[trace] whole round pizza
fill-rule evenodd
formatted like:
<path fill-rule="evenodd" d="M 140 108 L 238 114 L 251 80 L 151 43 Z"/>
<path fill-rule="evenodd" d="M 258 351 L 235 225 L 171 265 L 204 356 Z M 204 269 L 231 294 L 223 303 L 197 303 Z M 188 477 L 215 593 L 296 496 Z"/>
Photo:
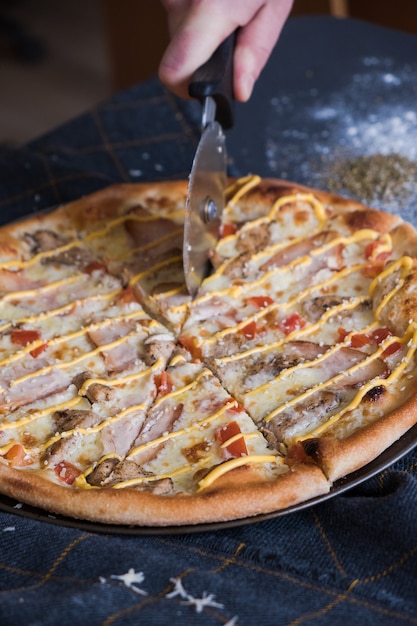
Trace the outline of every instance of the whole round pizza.
<path fill-rule="evenodd" d="M 187 292 L 184 281 L 182 247 L 186 181 L 113 186 L 54 211 L 0 228 L 0 493 L 51 512 L 90 521 L 145 526 L 186 525 L 239 519 L 282 510 L 329 492 L 335 481 L 368 464 L 417 423 L 417 232 L 401 218 L 337 196 L 281 181 L 250 176 L 230 181 L 218 244 L 211 252 L 212 271 L 193 300 Z"/>

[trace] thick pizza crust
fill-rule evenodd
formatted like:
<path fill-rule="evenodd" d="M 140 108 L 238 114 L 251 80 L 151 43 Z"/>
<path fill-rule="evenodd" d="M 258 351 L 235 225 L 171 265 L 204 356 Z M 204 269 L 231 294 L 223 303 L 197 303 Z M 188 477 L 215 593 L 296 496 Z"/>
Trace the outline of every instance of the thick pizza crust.
<path fill-rule="evenodd" d="M 263 481 L 256 472 L 244 469 L 235 470 L 216 482 L 214 486 L 200 494 L 164 496 L 131 489 L 79 489 L 62 487 L 45 479 L 36 473 L 11 468 L 0 462 L 0 483 L 2 492 L 10 497 L 54 513 L 102 523 L 148 526 L 165 526 L 188 525 L 210 522 L 218 522 L 249 517 L 281 510 L 329 492 L 330 484 L 320 469 L 315 464 L 300 464 L 272 481 Z"/>
<path fill-rule="evenodd" d="M 320 439 L 308 439 L 303 442 L 303 446 L 307 454 L 311 455 L 319 465 L 331 483 L 346 476 L 370 463 L 395 442 L 417 423 L 417 396 L 415 394 L 403 404 L 391 411 L 376 421 L 356 431 L 348 437 L 342 439 L 326 436 Z"/>

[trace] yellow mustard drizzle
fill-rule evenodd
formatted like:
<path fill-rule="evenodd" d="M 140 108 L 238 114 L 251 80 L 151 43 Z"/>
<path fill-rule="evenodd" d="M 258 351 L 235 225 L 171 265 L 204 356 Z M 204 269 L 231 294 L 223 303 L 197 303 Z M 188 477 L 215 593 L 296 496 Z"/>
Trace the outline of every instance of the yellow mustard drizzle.
<path fill-rule="evenodd" d="M 89 332 L 108 326 L 115 322 L 126 321 L 133 319 L 140 319 L 146 317 L 146 315 L 143 310 L 133 312 L 112 318 L 107 318 L 100 322 L 94 323 L 76 331 L 71 332 L 66 335 L 47 339 L 38 339 L 26 345 L 23 349 L 8 356 L 0 361 L 0 366 L 11 363 L 12 362 L 18 360 L 42 345 L 46 343 L 51 347 L 58 345 L 64 342 L 68 342 L 79 337 L 84 336 Z"/>
<path fill-rule="evenodd" d="M 145 245 L 136 247 L 131 249 L 123 255 L 120 255 L 116 257 L 108 257 L 111 259 L 113 258 L 117 260 L 122 262 L 127 260 L 132 257 L 138 252 L 145 252 L 152 249 L 165 242 L 175 238 L 183 233 L 183 228 L 179 228 L 166 235 Z"/>
<path fill-rule="evenodd" d="M 407 367 L 416 353 L 417 343 L 417 333 L 416 324 L 414 321 L 409 327 L 408 334 L 411 329 L 412 333 L 411 344 L 406 354 L 399 365 L 395 368 L 387 378 L 379 378 L 373 379 L 361 387 L 359 391 L 351 402 L 339 412 L 330 417 L 328 421 L 303 436 L 296 436 L 291 441 L 300 441 L 320 435 L 327 430 L 347 413 L 358 407 L 361 401 L 368 391 L 378 386 L 382 386 L 388 388 L 391 384 L 396 382 L 402 373 Z M 406 336 L 402 339 L 394 338 L 390 342 L 384 343 L 385 347 L 394 341 L 402 343 L 408 343 L 411 338 Z"/>
<path fill-rule="evenodd" d="M 56 290 L 56 289 L 65 285 L 70 285 L 75 283 L 81 278 L 85 278 L 85 275 L 82 274 L 78 275 L 72 276 L 40 286 L 35 289 L 26 290 L 9 292 L 0 297 L 0 304 L 5 301 L 14 300 L 22 298 L 37 297 L 41 294 L 50 291 Z"/>
<path fill-rule="evenodd" d="M 269 455 L 262 455 L 250 455 L 234 458 L 218 465 L 198 483 L 197 493 L 199 493 L 214 483 L 219 478 L 228 472 L 239 467 L 251 464 L 259 464 L 264 465 L 268 463 L 273 464 L 283 464 L 283 458 L 273 454 Z"/>
<path fill-rule="evenodd" d="M 183 436 L 196 431 L 215 421 L 221 417 L 225 411 L 231 407 L 237 405 L 236 401 L 232 400 L 217 411 L 201 420 L 193 422 L 192 425 L 163 435 L 157 438 L 144 443 L 129 451 L 125 458 L 129 459 L 141 452 L 166 443 L 170 440 Z M 123 457 L 113 453 L 104 456 L 96 463 L 86 469 L 79 478 L 81 482 L 79 486 L 83 487 L 85 482 L 87 489 L 90 485 L 80 477 L 86 477 L 99 465 L 105 460 L 109 458 L 117 458 L 122 461 Z M 151 479 L 155 480 L 165 476 L 156 475 L 153 477 L 148 477 L 137 479 L 132 479 L 134 482 L 130 480 L 119 483 L 115 488 L 121 488 L 121 486 L 127 486 Z M 196 464 L 188 467 L 189 471 L 195 471 Z M 203 462 L 207 462 L 207 459 L 203 459 Z M 183 391 L 186 388 L 183 388 L 179 391 Z M 169 476 L 174 476 L 171 472 Z M 167 398 L 167 395 L 162 398 Z"/>
<path fill-rule="evenodd" d="M 320 202 L 310 194 L 302 194 L 285 196 L 277 200 L 272 207 L 268 215 L 261 217 L 244 224 L 240 228 L 238 233 L 231 234 L 221 239 L 217 245 L 217 250 L 221 252 L 221 248 L 229 242 L 236 240 L 246 233 L 249 233 L 263 224 L 272 222 L 276 212 L 284 205 L 298 200 L 305 201 L 310 204 L 313 209 L 315 216 L 318 221 L 318 227 L 315 234 L 320 232 L 325 224 L 326 220 L 325 210 L 321 202 Z M 280 245 L 284 248 L 304 239 L 301 235 L 300 237 L 294 237 L 289 243 L 279 242 L 267 248 L 267 250 L 279 250 Z M 237 202 L 234 197 L 228 204 L 232 205 Z M 264 255 L 263 251 L 254 257 Z M 238 199 L 244 194 L 238 194 Z M 260 181 L 260 178 L 256 183 L 257 185 Z M 243 191 L 246 193 L 246 189 Z"/>
<path fill-rule="evenodd" d="M 80 299 L 74 300 L 62 306 L 44 312 L 29 316 L 20 318 L 18 321 L 19 324 L 33 324 L 55 317 L 65 315 L 74 309 L 94 300 L 111 300 L 121 293 L 122 289 L 121 288 L 107 293 L 97 294 Z M 0 326 L 0 332 L 8 329 L 13 326 L 14 322 L 10 321 Z"/>
<path fill-rule="evenodd" d="M 232 183 L 226 188 L 225 193 L 227 203 L 232 205 L 237 202 L 249 191 L 253 188 L 257 186 L 262 180 L 260 176 L 256 175 L 250 175 L 238 179 Z"/>
<path fill-rule="evenodd" d="M 64 361 L 48 365 L 36 371 L 17 378 L 10 382 L 10 387 L 20 384 L 25 381 L 35 377 L 41 376 L 55 369 L 66 369 L 86 359 L 101 353 L 101 352 L 109 350 L 123 343 L 127 339 L 139 334 L 137 330 L 135 330 L 109 343 L 100 346 L 88 352 L 82 354 L 77 357 L 67 361 Z"/>
<path fill-rule="evenodd" d="M 262 309 L 235 326 L 226 328 L 212 334 L 210 338 L 205 338 L 205 343 L 208 344 L 218 341 L 222 337 L 240 330 L 252 321 L 256 321 L 267 315 L 270 312 L 278 309 L 287 310 L 310 294 L 317 290 L 327 287 L 338 280 L 363 269 L 364 264 L 358 264 L 346 268 L 320 283 L 315 284 L 301 292 L 286 302 L 274 303 Z M 268 346 L 256 346 L 247 350 L 235 354 L 231 357 L 221 357 L 219 361 L 226 359 L 237 360 L 259 351 L 268 350 Z M 310 325 L 304 329 L 293 331 L 276 344 L 280 345 L 283 343 L 310 331 L 313 325 Z"/>
<path fill-rule="evenodd" d="M 198 484 L 197 494 L 199 493 L 210 485 L 221 476 L 230 471 L 238 467 L 251 464 L 264 464 L 268 463 L 275 464 L 283 464 L 283 458 L 272 455 L 250 455 L 229 460 L 219 465 L 201 480 Z M 173 478 L 179 475 L 187 473 L 194 472 L 207 463 L 207 458 L 204 461 L 191 466 L 188 464 L 169 472 L 146 477 L 140 477 L 120 482 L 114 485 L 112 489 L 121 489 L 149 482 L 153 482 L 167 478 Z"/>
<path fill-rule="evenodd" d="M 1 447 L 0 448 L 0 456 L 4 456 L 15 444 L 22 446 L 25 452 L 25 455 L 30 454 L 29 450 L 27 450 L 25 446 L 24 447 L 21 443 L 14 441 L 12 441 Z"/>
<path fill-rule="evenodd" d="M 22 358 L 37 348 L 45 344 L 45 340 L 39 339 L 30 343 L 25 346 L 19 351 L 9 355 L 6 357 L 0 360 L 0 366 L 7 365 Z"/>
<path fill-rule="evenodd" d="M 3 422 L 1 425 L 1 430 L 13 430 L 34 422 L 39 419 L 46 417 L 52 413 L 77 406 L 82 400 L 80 397 L 74 397 L 70 399 L 58 404 L 50 406 L 44 409 L 35 411 L 26 416 L 12 422 Z"/>
<path fill-rule="evenodd" d="M 385 233 L 381 235 L 380 234 L 378 240 L 378 244 L 373 250 L 369 258 L 370 261 L 373 262 L 377 261 L 377 257 L 382 253 L 392 253 L 392 238 L 389 233 Z"/>
<path fill-rule="evenodd" d="M 122 489 L 132 487 L 143 484 L 154 482 L 168 478 L 172 478 L 182 474 L 188 473 L 192 470 L 194 471 L 198 469 L 198 465 L 192 467 L 188 464 L 181 467 L 170 471 L 166 473 L 147 476 L 143 476 L 119 482 L 112 486 L 113 489 Z"/>
<path fill-rule="evenodd" d="M 370 295 L 374 295 L 373 294 L 378 284 L 381 280 L 385 279 L 399 269 L 401 270 L 400 279 L 404 280 L 411 270 L 413 266 L 413 259 L 408 256 L 403 256 L 398 259 L 392 263 L 386 268 L 379 273 L 372 282 L 369 289 Z"/>
<path fill-rule="evenodd" d="M 311 257 L 318 256 L 339 245 L 343 245 L 346 247 L 354 243 L 360 242 L 364 240 L 376 240 L 380 234 L 370 229 L 363 229 L 350 236 L 339 236 L 326 243 L 311 250 L 308 255 L 303 256 L 296 259 L 287 264 L 272 269 L 261 277 L 262 282 L 269 279 L 273 274 L 278 273 L 285 272 L 289 270 L 293 271 L 297 266 L 305 264 L 307 267 L 311 262 Z M 290 248 L 295 244 L 305 240 L 305 237 L 295 238 L 288 242 L 275 244 L 266 248 L 252 257 L 252 261 L 257 262 L 260 258 L 267 257 L 271 257 L 275 252 Z M 233 259 L 226 259 L 215 272 L 205 280 L 205 286 L 210 285 L 210 282 L 215 282 L 218 277 L 223 274 Z M 227 290 L 219 291 L 215 295 L 229 292 L 233 290 L 233 286 Z M 256 286 L 256 281 L 251 281 L 251 290 L 254 283 Z M 229 237 L 235 237 L 234 234 Z M 279 306 L 278 302 L 275 306 Z"/>
<path fill-rule="evenodd" d="M 343 380 L 349 381 L 349 375 L 354 373 L 366 365 L 377 359 L 387 347 L 389 345 L 395 342 L 403 341 L 396 337 L 392 337 L 384 341 L 379 348 L 373 353 L 351 367 L 319 384 L 314 386 L 292 399 L 287 401 L 278 407 L 264 418 L 264 422 L 267 423 L 270 421 L 280 413 L 290 408 L 299 402 L 304 400 L 319 391 Z M 318 361 L 323 360 L 324 354 Z"/>
<path fill-rule="evenodd" d="M 191 432 L 197 431 L 221 417 L 227 409 L 236 404 L 236 402 L 232 401 L 230 403 L 226 404 L 213 414 L 195 422 L 190 426 L 167 433 L 153 440 L 143 443 L 130 451 L 127 456 L 127 459 L 141 452 L 165 443 L 169 440 L 177 438 L 186 435 Z"/>
<path fill-rule="evenodd" d="M 85 395 L 89 387 L 93 384 L 101 384 L 110 387 L 124 386 L 156 371 L 161 370 L 164 363 L 163 359 L 159 358 L 152 366 L 138 372 L 121 377 L 115 378 L 105 378 L 93 377 L 85 381 L 81 386 L 78 392 L 80 396 Z"/>
<path fill-rule="evenodd" d="M 323 326 L 331 317 L 335 316 L 340 312 L 353 309 L 369 299 L 366 295 L 362 295 L 342 303 L 326 311 L 316 323 L 307 325 L 300 329 L 293 331 L 281 339 L 270 344 L 257 346 L 230 356 L 221 357 L 214 359 L 219 363 L 229 363 L 246 357 L 252 354 L 269 352 L 275 350 L 286 343 L 291 341 L 295 338 L 299 339 L 301 337 L 312 334 Z M 273 308 L 278 308 L 280 305 L 271 305 L 262 309 L 258 314 L 258 318 L 268 310 L 269 311 Z M 285 304 L 289 306 L 283 306 L 283 310 L 293 305 L 294 299 Z M 249 321 L 256 318 L 255 314 L 254 316 L 248 318 Z M 224 331 L 217 332 L 217 336 L 221 335 Z M 249 322 L 245 320 L 245 324 L 241 323 L 243 327 Z M 297 301 L 300 299 L 297 295 Z M 238 328 L 240 324 L 239 325 L 233 328 Z M 210 342 L 210 338 L 206 341 Z"/>
<path fill-rule="evenodd" d="M 49 439 L 38 447 L 37 450 L 41 452 L 45 450 L 53 444 L 62 439 L 65 439 L 77 434 L 90 435 L 97 433 L 101 431 L 110 424 L 116 423 L 131 413 L 134 412 L 146 411 L 147 407 L 147 403 L 143 403 L 131 406 L 110 417 L 105 419 L 95 426 L 85 428 L 83 427 L 77 427 L 57 434 Z"/>
<path fill-rule="evenodd" d="M 2 263 L 0 263 L 0 269 L 6 269 L 8 270 L 12 268 L 21 269 L 25 269 L 43 260 L 76 247 L 82 247 L 82 242 L 78 240 L 73 241 L 68 243 L 51 250 L 41 252 L 35 255 L 29 259 L 23 260 L 14 260 Z"/>
<path fill-rule="evenodd" d="M 256 431 L 257 432 L 246 433 L 242 432 L 238 433 L 235 435 L 224 441 L 220 446 L 221 450 L 222 449 L 226 448 L 242 438 L 246 440 L 257 438 L 261 438 L 262 436 L 260 432 Z"/>
<path fill-rule="evenodd" d="M 380 278 L 385 278 L 400 268 L 400 279 L 392 290 L 385 295 L 382 299 L 375 312 L 375 316 L 379 318 L 382 310 L 386 305 L 402 287 L 406 278 L 412 269 L 413 263 L 412 259 L 409 257 L 401 257 L 379 275 L 373 282 L 370 287 L 371 294 L 373 293 L 378 283 Z"/>
<path fill-rule="evenodd" d="M 90 242 L 95 239 L 105 237 L 118 226 L 128 221 L 144 222 L 143 223 L 155 221 L 161 219 L 161 215 L 151 214 L 151 213 L 141 216 L 130 213 L 127 213 L 119 217 L 109 221 L 104 228 L 93 231 L 84 236 L 85 241 Z M 177 218 L 183 216 L 183 211 L 179 210 L 170 214 L 169 219 Z"/>
<path fill-rule="evenodd" d="M 82 305 L 95 300 L 99 301 L 102 300 L 111 300 L 116 297 L 123 291 L 120 288 L 107 293 L 96 294 L 79 299 L 74 300 L 69 303 L 57 308 L 46 311 L 32 316 L 24 317 L 19 320 L 19 323 L 34 323 L 57 316 L 60 316 L 69 312 L 73 309 L 82 306 Z"/>
<path fill-rule="evenodd" d="M 153 294 L 153 296 L 154 300 L 165 299 L 178 294 L 182 293 L 184 290 L 183 284 L 179 286 L 174 288 L 166 291 L 162 291 L 161 293 L 157 293 Z M 181 307 L 184 305 L 178 305 L 177 306 Z"/>
<path fill-rule="evenodd" d="M 273 219 L 278 210 L 285 205 L 294 202 L 305 202 L 313 207 L 316 217 L 319 222 L 324 223 L 327 219 L 327 217 L 324 205 L 312 194 L 308 193 L 298 193 L 290 195 L 284 196 L 275 201 L 269 213 L 268 218 L 269 220 Z"/>
<path fill-rule="evenodd" d="M 349 346 L 349 342 L 352 336 L 358 333 L 357 329 L 349 333 L 341 344 L 337 344 L 327 350 L 312 360 L 307 360 L 298 364 L 284 369 L 274 378 L 254 389 L 245 392 L 244 397 L 249 397 L 257 394 L 263 390 L 267 390 L 271 385 L 290 376 L 294 372 L 313 367 L 330 358 L 333 354 L 338 352 L 344 346 Z M 366 364 L 373 360 L 381 353 L 376 352 L 370 355 L 360 363 L 353 366 L 349 369 L 323 383 L 323 387 L 329 382 L 334 382 L 342 378 L 344 374 L 348 374 L 360 369 L 361 365 Z M 287 402 L 275 411 L 279 412 L 282 410 L 304 398 L 303 395 Z M 366 333 L 372 331 L 378 326 L 377 322 L 374 322 L 365 328 L 360 330 L 361 333 Z M 288 338 L 279 343 L 282 345 L 286 343 Z M 319 387 L 315 387 L 308 391 L 316 391 Z M 294 331 L 294 336 L 298 332 Z"/>

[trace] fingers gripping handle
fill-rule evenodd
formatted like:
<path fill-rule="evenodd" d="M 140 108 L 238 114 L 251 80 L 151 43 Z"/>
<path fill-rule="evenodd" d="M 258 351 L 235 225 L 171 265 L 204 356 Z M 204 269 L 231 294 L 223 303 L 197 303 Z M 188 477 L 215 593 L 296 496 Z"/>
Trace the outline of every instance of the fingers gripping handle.
<path fill-rule="evenodd" d="M 216 107 L 216 114 L 215 118 L 225 130 L 233 127 L 233 55 L 235 44 L 236 32 L 234 32 L 219 46 L 207 62 L 200 67 L 193 75 L 189 87 L 189 95 L 199 100 L 203 103 L 206 98 L 210 97 L 215 101 Z"/>

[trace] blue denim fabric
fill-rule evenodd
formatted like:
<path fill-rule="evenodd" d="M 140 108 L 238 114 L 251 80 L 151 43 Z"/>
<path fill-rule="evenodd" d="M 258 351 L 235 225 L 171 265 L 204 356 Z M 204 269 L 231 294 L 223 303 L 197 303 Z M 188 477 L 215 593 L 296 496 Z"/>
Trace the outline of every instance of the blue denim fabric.
<path fill-rule="evenodd" d="M 290 514 L 242 525 L 181 534 L 142 535 L 73 522 L 71 526 L 30 509 L 13 509 L 13 502 L 0 497 L 0 625 L 7 626 L 106 625 L 125 626 L 177 624 L 263 626 L 305 625 L 312 626 L 417 624 L 417 452 L 415 448 L 395 464 L 355 487 L 318 504 Z M 353 103 L 355 91 L 350 92 L 350 128 L 376 111 L 381 75 L 392 89 L 384 95 L 397 116 L 401 103 L 394 82 L 386 77 L 401 74 L 402 86 L 409 85 L 408 99 L 416 92 L 417 39 L 361 23 L 324 19 L 290 21 L 250 104 L 236 107 L 236 127 L 230 134 L 230 173 L 239 175 L 251 171 L 273 176 L 285 175 L 302 183 L 321 185 L 318 174 L 330 166 L 328 158 L 306 168 L 306 158 L 337 144 L 336 122 L 346 130 L 345 118 L 324 123 L 325 110 L 330 118 L 344 84 L 361 85 L 370 80 L 375 86 L 372 98 Z M 119 94 L 21 149 L 0 148 L 0 219 L 2 223 L 74 199 L 112 183 L 187 178 L 199 136 L 200 105 L 176 100 L 155 79 Z M 415 220 L 415 203 L 406 200 L 403 209 L 409 219 Z M 306 127 L 306 114 L 317 121 Z"/>

